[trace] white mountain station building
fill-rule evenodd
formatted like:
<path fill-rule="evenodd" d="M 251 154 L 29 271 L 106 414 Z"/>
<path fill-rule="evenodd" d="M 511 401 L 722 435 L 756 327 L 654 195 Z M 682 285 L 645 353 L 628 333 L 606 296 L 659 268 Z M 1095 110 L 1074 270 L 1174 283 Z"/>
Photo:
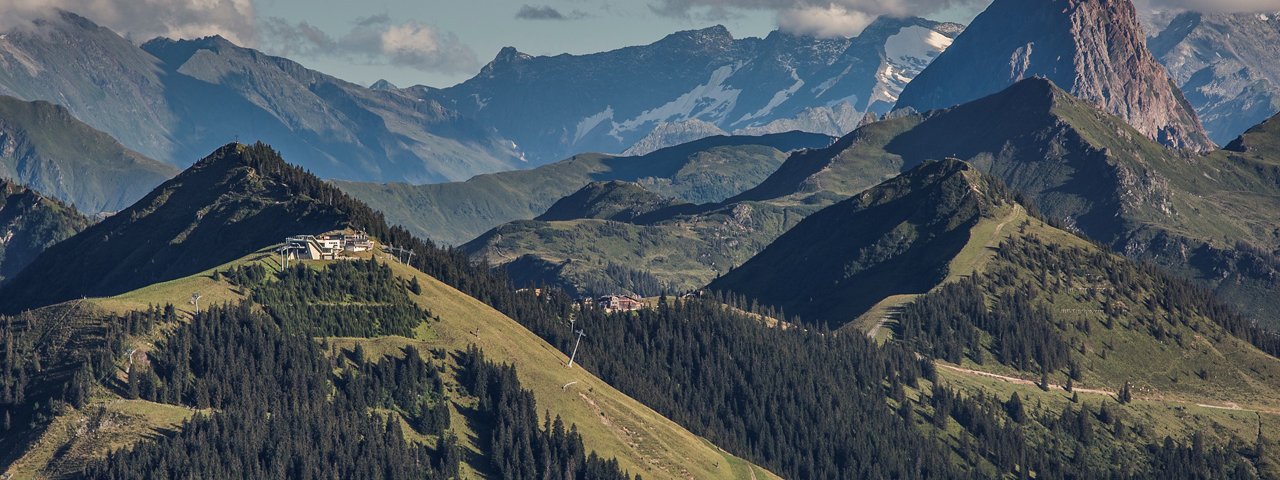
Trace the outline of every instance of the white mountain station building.
<path fill-rule="evenodd" d="M 371 251 L 374 247 L 373 241 L 364 232 L 331 232 L 320 235 L 303 235 L 288 237 L 281 251 L 290 259 L 315 260 L 333 260 L 342 258 L 342 254 Z"/>

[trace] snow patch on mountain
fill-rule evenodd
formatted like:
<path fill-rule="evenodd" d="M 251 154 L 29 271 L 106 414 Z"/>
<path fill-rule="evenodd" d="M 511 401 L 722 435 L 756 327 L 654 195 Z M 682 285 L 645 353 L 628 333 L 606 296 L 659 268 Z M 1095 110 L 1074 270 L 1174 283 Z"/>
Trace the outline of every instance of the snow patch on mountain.
<path fill-rule="evenodd" d="M 766 105 L 756 112 L 748 114 L 739 119 L 736 123 L 740 123 L 763 117 L 772 113 L 774 109 L 781 105 L 789 99 L 805 85 L 805 81 L 798 76 L 793 67 L 790 71 L 791 78 L 796 82 L 787 89 L 777 92 Z"/>
<path fill-rule="evenodd" d="M 728 135 L 728 133 L 713 124 L 699 120 L 688 120 L 683 122 L 670 123 L 666 122 L 658 124 L 650 134 L 639 141 L 621 154 L 625 156 L 640 156 L 649 154 L 663 148 L 674 146 L 699 140 L 705 138 L 718 135 Z"/>
<path fill-rule="evenodd" d="M 847 64 L 840 74 L 828 79 L 812 89 L 811 90 L 815 97 L 820 97 L 842 80 L 849 75 L 853 68 L 853 64 Z"/>
<path fill-rule="evenodd" d="M 917 73 L 929 64 L 935 58 L 952 44 L 954 40 L 934 30 L 920 26 L 912 26 L 901 29 L 899 33 L 892 36 L 885 43 L 886 56 L 889 61 L 903 67 L 914 67 Z"/>
<path fill-rule="evenodd" d="M 636 117 L 621 123 L 616 123 L 610 134 L 617 136 L 620 132 L 634 131 L 648 124 L 654 124 L 662 122 L 676 122 L 695 118 L 715 122 L 722 120 L 735 107 L 742 90 L 727 87 L 725 83 L 738 69 L 741 65 L 727 65 L 714 70 L 706 83 L 695 87 L 690 91 L 659 107 L 645 111 Z"/>
<path fill-rule="evenodd" d="M 604 110 L 596 114 L 583 119 L 577 126 L 573 142 L 577 143 L 589 133 L 594 130 L 604 121 L 613 119 L 614 111 L 611 105 Z"/>

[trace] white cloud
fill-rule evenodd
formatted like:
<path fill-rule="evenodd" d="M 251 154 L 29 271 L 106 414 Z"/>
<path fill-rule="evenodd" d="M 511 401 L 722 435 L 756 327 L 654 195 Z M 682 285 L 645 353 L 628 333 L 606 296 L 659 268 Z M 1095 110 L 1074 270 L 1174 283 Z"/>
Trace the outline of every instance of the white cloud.
<path fill-rule="evenodd" d="M 73 12 L 124 35 L 141 40 L 162 36 L 174 38 L 193 38 L 217 34 L 243 45 L 254 46 L 257 41 L 254 7 L 251 0 L 0 0 L 0 29 L 20 28 L 36 18 L 49 16 L 57 9 Z"/>
<path fill-rule="evenodd" d="M 832 12 L 855 12 L 870 16 L 889 15 L 918 15 L 932 13 L 949 7 L 979 4 L 985 0 L 654 0 L 651 6 L 656 13 L 671 16 L 685 16 L 703 9 L 726 8 L 745 10 L 761 10 L 782 12 L 791 11 L 804 11 L 815 12 L 821 10 Z"/>
<path fill-rule="evenodd" d="M 784 10 L 778 13 L 777 21 L 779 29 L 795 34 L 808 35 L 820 38 L 843 37 L 855 36 L 873 21 L 875 17 L 859 11 L 833 4 L 825 7 L 808 6 Z"/>
<path fill-rule="evenodd" d="M 694 18 L 702 16 L 711 11 L 743 11 L 748 10 L 776 12 L 779 29 L 793 33 L 806 34 L 828 37 L 856 35 L 875 18 L 882 15 L 901 16 L 924 16 L 955 6 L 983 5 L 990 0 L 652 0 L 651 9 L 659 15 L 675 17 Z"/>
<path fill-rule="evenodd" d="M 984 8 L 992 0 L 650 0 L 650 9 L 659 15 L 684 18 L 701 18 L 713 11 L 776 11 L 779 28 L 796 33 L 846 36 L 858 33 L 872 19 L 880 15 L 903 16 L 928 16 L 953 7 L 971 7 Z M 1247 12 L 1280 11 L 1280 0 L 1135 0 L 1135 4 L 1143 11 L 1164 10 L 1192 10 L 1208 12 Z M 1043 0 L 1015 0 L 1020 1 L 1047 1 Z"/>
<path fill-rule="evenodd" d="M 515 18 L 525 20 L 551 20 L 555 21 L 574 20 L 587 18 L 588 14 L 579 10 L 573 10 L 567 14 L 549 5 L 536 6 L 528 4 L 524 4 L 516 13 Z"/>
<path fill-rule="evenodd" d="M 452 33 L 442 31 L 432 26 L 413 21 L 394 23 L 387 14 L 355 19 L 351 31 L 340 37 L 334 37 L 306 22 L 292 23 L 280 18 L 270 18 L 264 21 L 262 34 L 266 49 L 279 55 L 312 57 L 333 56 L 373 65 L 389 65 L 409 67 L 424 71 L 447 73 L 472 73 L 480 66 L 475 53 Z"/>
<path fill-rule="evenodd" d="M 1134 2 L 1141 8 L 1188 10 L 1206 12 L 1249 12 L 1280 11 L 1280 0 L 1139 0 Z"/>

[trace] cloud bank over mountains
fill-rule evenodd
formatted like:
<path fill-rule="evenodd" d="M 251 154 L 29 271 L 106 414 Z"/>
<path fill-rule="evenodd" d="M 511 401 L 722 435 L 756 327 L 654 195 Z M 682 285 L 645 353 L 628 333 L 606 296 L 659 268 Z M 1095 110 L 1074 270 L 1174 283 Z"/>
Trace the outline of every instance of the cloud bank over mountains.
<path fill-rule="evenodd" d="M 268 51 L 287 56 L 297 55 L 308 57 L 332 56 L 363 63 L 377 65 L 381 64 L 414 68 L 419 70 L 449 73 L 472 72 L 479 67 L 478 58 L 473 50 L 461 42 L 456 35 L 416 21 L 394 22 L 387 13 L 356 19 L 348 32 L 337 38 L 304 21 L 295 23 L 276 17 L 267 18 L 263 23 L 262 34 Z"/>
<path fill-rule="evenodd" d="M 705 16 L 705 12 L 728 12 L 750 10 L 776 11 L 778 28 L 793 33 L 822 37 L 849 36 L 857 35 L 878 16 L 927 16 L 949 8 L 985 5 L 990 0 L 656 0 L 651 5 L 651 10 L 660 15 L 675 17 Z"/>
<path fill-rule="evenodd" d="M 0 0 L 0 31 L 27 28 L 35 21 L 51 17 L 56 10 L 64 10 L 84 16 L 140 43 L 155 37 L 190 38 L 220 35 L 237 44 L 284 56 L 336 57 L 356 63 L 414 68 L 419 70 L 448 73 L 473 72 L 480 66 L 476 54 L 454 34 L 416 21 L 395 21 L 387 14 L 356 19 L 347 33 L 335 36 L 307 22 L 293 22 L 277 17 L 259 18 L 252 0 Z"/>
<path fill-rule="evenodd" d="M 144 41 L 155 37 L 196 38 L 218 34 L 239 44 L 252 45 L 257 43 L 256 15 L 252 0 L 0 0 L 0 29 L 7 30 L 28 26 L 35 20 L 48 17 L 58 9 L 79 14 L 139 41 Z"/>
<path fill-rule="evenodd" d="M 220 35 L 236 43 L 279 55 L 337 59 L 363 65 L 382 65 L 443 73 L 471 73 L 480 65 L 477 54 L 454 33 L 426 23 L 395 18 L 385 14 L 355 19 L 345 32 L 326 31 L 309 22 L 259 16 L 253 0 L 0 0 L 0 32 L 22 27 L 59 9 L 80 14 L 140 42 L 156 37 L 187 38 Z M 825 37 L 857 35 L 879 15 L 929 17 L 953 9 L 983 9 L 991 0 L 647 0 L 648 10 L 661 17 L 703 21 L 723 20 L 748 11 L 774 13 L 778 28 L 791 33 Z M 1194 10 L 1212 12 L 1247 12 L 1280 11 L 1280 0 L 1134 0 L 1143 11 Z M 547 4 L 522 4 L 513 16 L 521 20 L 544 21 L 582 20 L 599 16 L 578 10 L 568 10 Z M 605 0 L 599 11 L 611 12 L 611 5 L 622 0 Z"/>
<path fill-rule="evenodd" d="M 1223 13 L 1280 11 L 1280 0 L 1135 0 L 1135 4 L 1140 8 L 1182 10 L 1188 10 L 1206 12 L 1216 12 Z"/>
<path fill-rule="evenodd" d="M 952 8 L 985 8 L 991 0 L 654 0 L 649 5 L 655 14 L 677 18 L 703 18 L 732 15 L 736 11 L 771 11 L 776 13 L 778 28 L 791 33 L 828 37 L 856 35 L 877 17 L 882 15 L 899 16 L 930 16 Z M 1142 10 L 1192 10 L 1210 12 L 1247 12 L 1280 11 L 1280 0 L 1135 0 L 1135 4 Z"/>

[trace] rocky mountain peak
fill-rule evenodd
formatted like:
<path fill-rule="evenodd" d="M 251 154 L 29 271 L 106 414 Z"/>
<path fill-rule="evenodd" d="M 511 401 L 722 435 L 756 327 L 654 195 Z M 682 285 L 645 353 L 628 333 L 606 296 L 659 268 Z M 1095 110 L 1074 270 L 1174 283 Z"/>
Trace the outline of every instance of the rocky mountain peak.
<path fill-rule="evenodd" d="M 868 38 L 880 38 L 894 35 L 904 28 L 919 26 L 954 36 L 964 29 L 963 25 L 933 21 L 919 17 L 898 17 L 883 15 L 878 17 L 862 31 L 859 37 Z"/>
<path fill-rule="evenodd" d="M 1134 6 L 1130 0 L 1059 0 L 1047 1 L 997 0 L 957 37 L 953 45 L 904 89 L 896 107 L 924 111 L 948 107 L 986 96 L 1024 78 L 1043 76 L 1099 108 L 1122 118 L 1143 134 L 1170 147 L 1203 151 L 1214 147 L 1188 102 L 1147 48 Z"/>
<path fill-rule="evenodd" d="M 688 42 L 703 45 L 720 45 L 733 42 L 734 38 L 728 28 L 723 25 L 716 25 L 700 29 L 675 32 L 665 37 L 661 42 Z"/>
<path fill-rule="evenodd" d="M 389 81 L 384 79 L 380 79 L 369 86 L 370 90 L 389 91 L 398 90 L 399 87 Z"/>

